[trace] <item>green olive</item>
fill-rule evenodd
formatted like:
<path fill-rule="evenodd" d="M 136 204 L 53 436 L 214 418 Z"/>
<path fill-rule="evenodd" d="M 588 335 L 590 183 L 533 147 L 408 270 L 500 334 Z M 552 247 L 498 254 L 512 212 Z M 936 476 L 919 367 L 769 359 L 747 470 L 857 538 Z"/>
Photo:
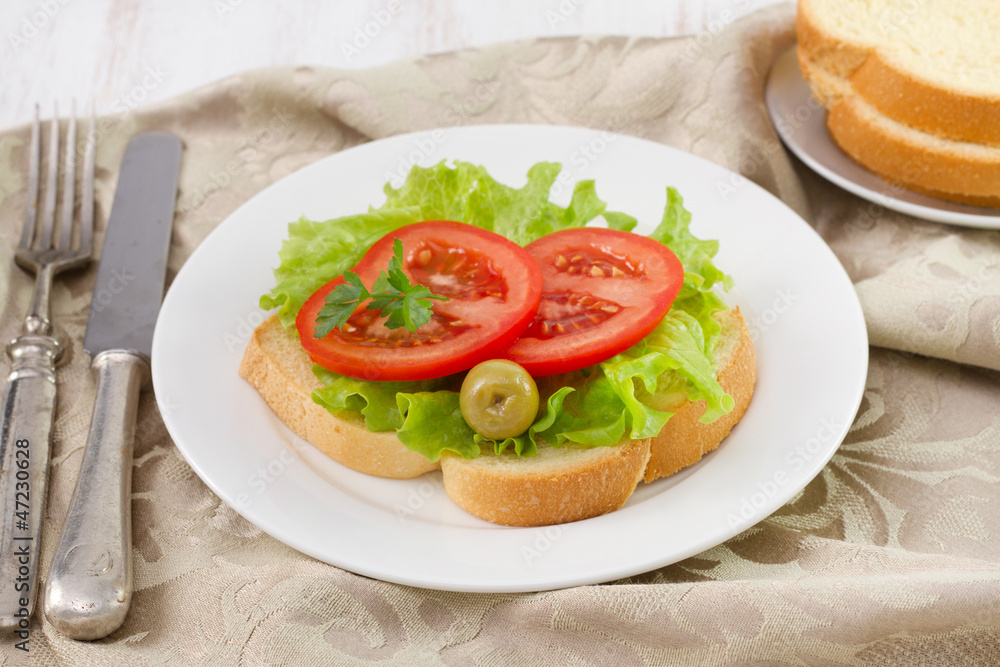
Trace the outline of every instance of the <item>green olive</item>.
<path fill-rule="evenodd" d="M 535 381 L 523 367 L 513 361 L 494 359 L 482 362 L 469 371 L 462 385 L 460 395 L 460 409 L 465 420 L 470 427 L 483 436 L 494 439 L 501 439 L 518 436 L 525 432 L 535 420 L 539 405 L 539 394 Z"/>

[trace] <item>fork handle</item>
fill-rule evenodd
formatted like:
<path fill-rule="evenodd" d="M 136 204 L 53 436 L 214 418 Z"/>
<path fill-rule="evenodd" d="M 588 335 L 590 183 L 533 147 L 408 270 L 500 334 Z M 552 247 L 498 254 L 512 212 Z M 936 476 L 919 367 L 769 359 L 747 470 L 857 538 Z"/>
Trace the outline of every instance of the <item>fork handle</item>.
<path fill-rule="evenodd" d="M 8 345 L 7 352 L 13 362 L 3 394 L 0 423 L 0 501 L 2 533 L 0 537 L 0 630 L 27 633 L 35 601 L 41 521 L 45 504 L 50 444 L 56 395 L 55 364 L 63 351 L 57 340 L 49 336 L 30 333 L 19 336 Z"/>
<path fill-rule="evenodd" d="M 131 480 L 134 437 L 140 388 L 149 380 L 150 368 L 146 356 L 127 350 L 108 350 L 95 356 L 92 365 L 97 384 L 94 409 L 77 483 L 51 564 L 43 602 L 45 616 L 56 629 L 73 639 L 98 639 L 111 633 L 122 624 L 132 601 L 131 516 Z"/>

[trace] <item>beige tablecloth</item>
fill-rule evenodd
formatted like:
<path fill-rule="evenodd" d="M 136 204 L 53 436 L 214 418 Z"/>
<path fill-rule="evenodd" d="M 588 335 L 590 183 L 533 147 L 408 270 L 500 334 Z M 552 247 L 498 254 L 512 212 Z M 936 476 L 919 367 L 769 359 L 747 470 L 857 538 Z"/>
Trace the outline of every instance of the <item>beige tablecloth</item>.
<path fill-rule="evenodd" d="M 123 628 L 94 643 L 72 642 L 35 617 L 29 649 L 34 664 L 350 664 L 534 665 L 677 664 L 988 664 L 1000 661 L 1000 299 L 1000 235 L 920 221 L 871 205 L 823 181 L 787 156 L 768 121 L 761 93 L 771 63 L 793 40 L 793 7 L 783 5 L 692 38 L 674 40 L 591 37 L 529 41 L 419 59 L 361 72 L 305 68 L 252 71 L 138 113 L 100 120 L 96 219 L 104 228 L 123 150 L 133 132 L 154 128 L 170 129 L 186 141 L 179 206 L 168 268 L 172 278 L 204 237 L 237 206 L 281 177 L 343 148 L 402 132 L 458 124 L 526 122 L 578 125 L 619 131 L 676 146 L 741 172 L 788 203 L 822 233 L 858 286 L 873 344 L 867 390 L 852 432 L 828 466 L 798 497 L 767 519 L 722 545 L 669 567 L 608 584 L 535 594 L 493 595 L 437 592 L 370 580 L 311 559 L 265 535 L 218 499 L 187 466 L 168 437 L 151 392 L 141 400 L 134 472 L 135 599 Z M 77 474 L 94 394 L 88 359 L 80 347 L 96 267 L 56 283 L 53 308 L 59 334 L 73 341 L 60 380 L 50 484 L 41 559 L 47 569 Z M 0 132 L 0 257 L 10 256 L 20 230 L 24 201 L 27 128 Z M 16 336 L 30 293 L 30 276 L 0 260 L 1 337 Z M 26 656 L 4 640 L 4 664 L 18 664 Z"/>

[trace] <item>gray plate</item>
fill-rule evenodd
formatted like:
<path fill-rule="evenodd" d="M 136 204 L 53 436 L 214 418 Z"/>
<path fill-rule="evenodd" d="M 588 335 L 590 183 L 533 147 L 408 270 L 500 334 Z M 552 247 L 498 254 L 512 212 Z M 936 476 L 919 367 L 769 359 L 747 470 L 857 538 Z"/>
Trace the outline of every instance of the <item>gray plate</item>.
<path fill-rule="evenodd" d="M 833 142 L 826 129 L 826 111 L 811 95 L 809 87 L 801 76 L 794 46 L 776 60 L 766 84 L 765 99 L 771 120 L 783 142 L 798 158 L 824 178 L 852 193 L 881 206 L 920 218 L 949 224 L 990 229 L 1000 229 L 1000 209 L 970 206 L 936 199 L 888 182 L 856 163 Z"/>

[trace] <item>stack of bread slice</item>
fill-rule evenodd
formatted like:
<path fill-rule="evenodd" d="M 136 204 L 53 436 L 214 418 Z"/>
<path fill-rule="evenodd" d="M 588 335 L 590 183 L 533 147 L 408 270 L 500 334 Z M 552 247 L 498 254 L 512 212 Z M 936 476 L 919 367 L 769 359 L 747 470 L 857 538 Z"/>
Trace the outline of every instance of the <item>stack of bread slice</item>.
<path fill-rule="evenodd" d="M 890 182 L 934 197 L 980 206 L 1000 207 L 1000 3 L 993 0 L 799 0 L 797 20 L 799 65 L 816 99 L 828 109 L 827 125 L 832 138 L 851 158 Z"/>

